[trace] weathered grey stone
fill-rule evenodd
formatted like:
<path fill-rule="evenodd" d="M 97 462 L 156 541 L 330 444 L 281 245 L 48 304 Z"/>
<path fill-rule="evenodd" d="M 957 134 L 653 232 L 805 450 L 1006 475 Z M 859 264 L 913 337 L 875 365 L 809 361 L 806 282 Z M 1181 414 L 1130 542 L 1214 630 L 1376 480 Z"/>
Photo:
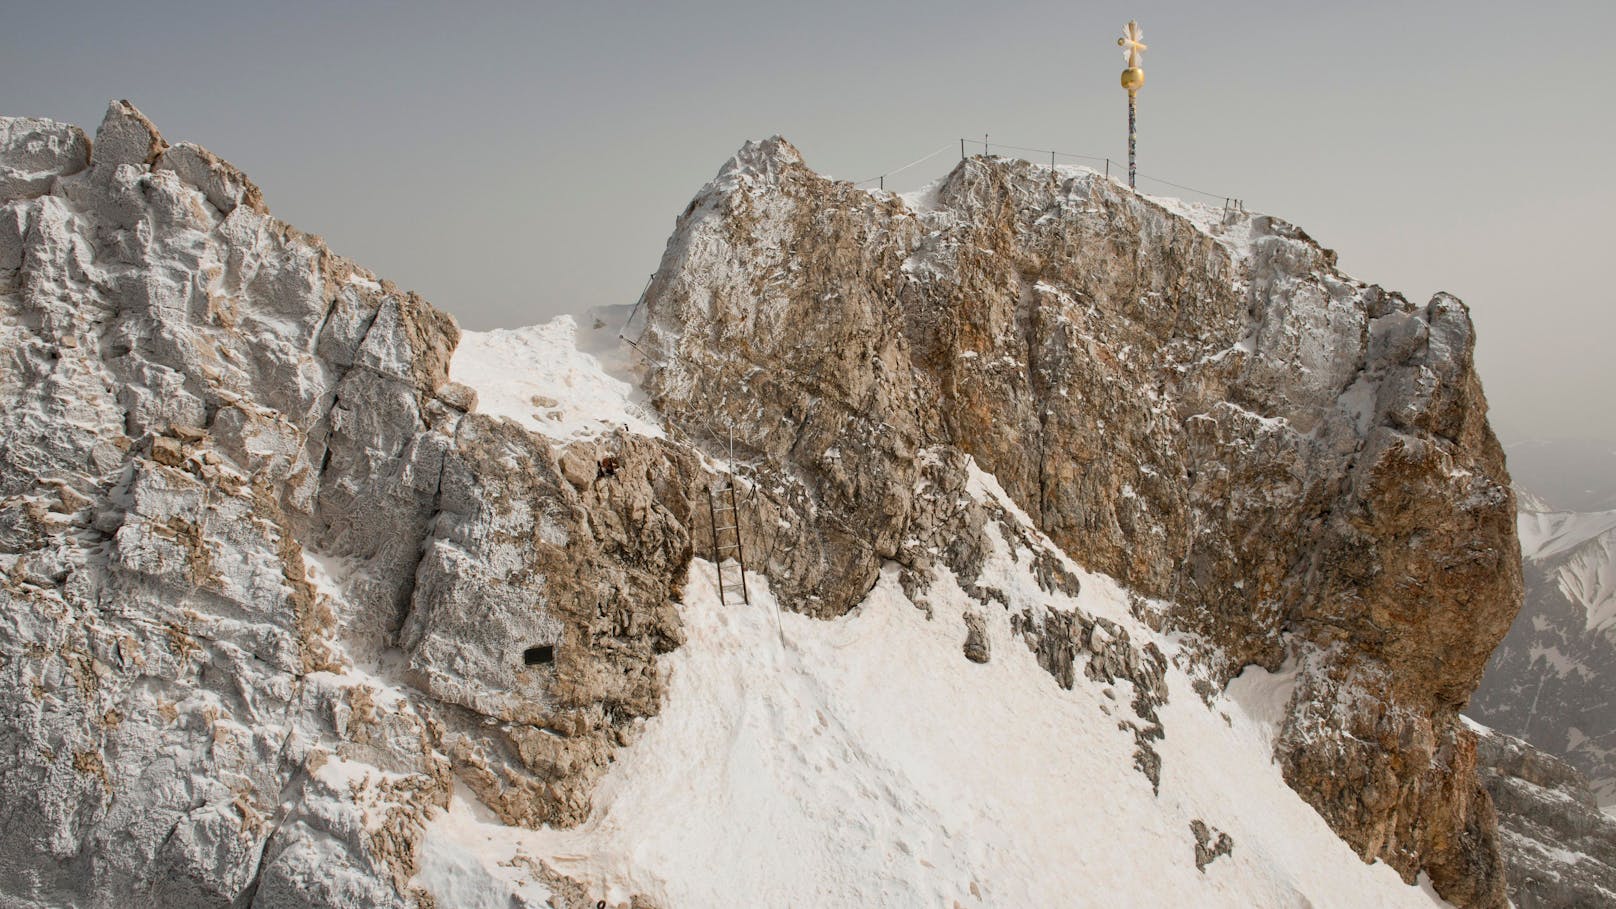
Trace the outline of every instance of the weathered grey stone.
<path fill-rule="evenodd" d="M 26 192 L 0 197 L 0 529 L 0 698 L 0 801 L 8 827 L 0 843 L 0 901 L 15 905 L 415 906 L 410 887 L 426 817 L 446 804 L 457 775 L 512 821 L 575 820 L 587 809 L 589 785 L 631 722 L 660 703 L 654 659 L 681 640 L 671 603 L 690 552 L 679 490 L 698 472 L 693 454 L 643 440 L 619 440 L 631 466 L 612 487 L 581 491 L 558 483 L 547 441 L 467 413 L 476 396 L 446 379 L 458 331 L 452 319 L 268 216 L 246 177 L 194 145 L 168 149 L 139 111 L 119 101 L 107 113 L 89 171 L 81 166 L 82 135 L 53 123 L 2 121 L 4 165 L 34 173 Z M 522 646 L 553 634 L 560 660 L 548 677 L 521 668 Z M 407 622 L 418 689 L 381 664 Z M 524 545 L 563 533 L 589 558 Z M 510 451 L 545 469 L 530 476 L 496 460 Z M 468 618 L 483 606 L 503 608 L 502 622 Z M 487 643 L 487 659 L 467 662 L 460 654 Z M 552 727 L 566 729 L 561 749 L 547 748 Z"/>
<path fill-rule="evenodd" d="M 967 659 L 977 663 L 987 663 L 990 658 L 990 643 L 987 637 L 986 618 L 978 612 L 967 612 L 964 617 L 967 633 L 963 648 L 964 654 Z"/>
<path fill-rule="evenodd" d="M 1518 739 L 1490 730 L 1479 733 L 1477 752 L 1482 778 L 1497 807 L 1510 900 L 1519 909 L 1553 909 L 1604 906 L 1616 903 L 1616 821 L 1599 810 L 1585 777 L 1569 764 Z"/>
<path fill-rule="evenodd" d="M 90 143 L 82 130 L 77 127 L 44 119 L 0 117 L 0 205 L 18 199 L 32 198 L 47 193 L 57 178 L 77 173 L 89 166 Z M 6 268 L 5 257 L 0 254 L 0 269 Z"/>
<path fill-rule="evenodd" d="M 153 164 L 154 171 L 172 171 L 187 184 L 201 190 L 207 199 L 221 214 L 228 215 L 237 205 L 245 205 L 263 214 L 268 212 L 259 189 L 243 173 L 205 149 L 190 143 L 182 142 L 163 151 Z"/>
<path fill-rule="evenodd" d="M 94 144 L 92 162 L 99 167 L 112 170 L 121 165 L 148 167 L 155 164 L 168 146 L 155 126 L 138 110 L 126 100 L 111 101 L 104 118 L 97 131 Z"/>

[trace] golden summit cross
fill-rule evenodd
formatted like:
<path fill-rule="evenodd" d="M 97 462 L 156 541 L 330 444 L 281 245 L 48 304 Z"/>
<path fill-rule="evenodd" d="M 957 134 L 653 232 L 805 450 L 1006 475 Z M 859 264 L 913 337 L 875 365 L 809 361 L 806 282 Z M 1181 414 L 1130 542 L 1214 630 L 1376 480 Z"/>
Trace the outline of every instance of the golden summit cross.
<path fill-rule="evenodd" d="M 1136 21 L 1130 21 L 1126 27 L 1123 37 L 1118 38 L 1117 44 L 1123 48 L 1123 52 L 1129 68 L 1136 69 L 1141 67 L 1141 54 L 1149 48 L 1142 40 L 1142 31 Z"/>
<path fill-rule="evenodd" d="M 1120 83 L 1128 93 L 1128 180 L 1130 188 L 1136 188 L 1136 105 L 1137 93 L 1146 80 L 1141 64 L 1141 54 L 1149 48 L 1144 42 L 1142 30 L 1136 21 L 1130 20 L 1125 29 L 1124 35 L 1116 41 L 1123 51 L 1127 66 L 1121 75 Z"/>

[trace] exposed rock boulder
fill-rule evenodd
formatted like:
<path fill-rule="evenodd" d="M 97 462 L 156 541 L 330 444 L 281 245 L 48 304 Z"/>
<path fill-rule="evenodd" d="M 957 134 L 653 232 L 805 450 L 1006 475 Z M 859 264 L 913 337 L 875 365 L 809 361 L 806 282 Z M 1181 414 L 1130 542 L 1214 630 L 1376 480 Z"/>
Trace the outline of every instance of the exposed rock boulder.
<path fill-rule="evenodd" d="M 1194 852 L 1196 868 L 1204 873 L 1207 866 L 1220 857 L 1230 854 L 1233 848 L 1233 840 L 1228 834 L 1210 826 L 1200 819 L 1191 821 L 1191 830 L 1195 840 Z"/>
<path fill-rule="evenodd" d="M 963 646 L 963 653 L 967 659 L 977 663 L 987 663 L 991 655 L 990 643 L 986 635 L 986 620 L 980 613 L 970 612 L 965 614 L 967 636 Z"/>
<path fill-rule="evenodd" d="M 662 442 L 622 433 L 569 448 L 561 459 L 594 462 L 609 452 L 624 465 L 609 481 L 567 475 L 550 445 L 514 424 L 477 415 L 464 420 L 444 469 L 434 529 L 425 539 L 409 619 L 400 637 L 413 683 L 444 703 L 445 747 L 467 784 L 509 824 L 579 823 L 589 811 L 591 785 L 636 718 L 654 715 L 662 699 L 655 658 L 683 641 L 672 602 L 691 556 L 692 501 L 702 469 L 693 454 Z M 488 736 L 488 721 L 499 720 L 503 735 Z"/>
<path fill-rule="evenodd" d="M 201 190 L 211 204 L 223 214 L 227 214 L 238 205 L 246 205 L 263 214 L 269 213 L 260 191 L 243 173 L 205 149 L 193 144 L 182 142 L 163 151 L 154 163 L 154 169 L 173 171 L 188 184 Z"/>
<path fill-rule="evenodd" d="M 110 169 L 123 165 L 146 167 L 155 164 L 168 146 L 154 124 L 127 100 L 113 101 L 96 133 L 94 163 Z"/>

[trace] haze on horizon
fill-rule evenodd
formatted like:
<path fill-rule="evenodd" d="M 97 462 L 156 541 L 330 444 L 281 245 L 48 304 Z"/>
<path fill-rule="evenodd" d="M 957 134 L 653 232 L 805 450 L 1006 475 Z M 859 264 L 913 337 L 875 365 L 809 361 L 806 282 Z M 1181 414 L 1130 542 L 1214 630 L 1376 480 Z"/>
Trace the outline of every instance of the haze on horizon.
<path fill-rule="evenodd" d="M 1505 440 L 1576 437 L 1616 443 L 1609 399 L 1616 377 L 1611 347 L 1616 281 L 1608 267 L 1616 184 L 1607 163 L 1616 135 L 1616 63 L 1599 40 L 1616 30 L 1616 4 L 1552 2 L 1525 9 L 1461 3 L 1366 3 L 1334 8 L 1243 2 L 925 4 L 707 2 L 398 6 L 364 0 L 329 9 L 303 1 L 238 7 L 193 3 L 16 5 L 0 39 L 0 115 L 51 117 L 94 130 L 109 98 L 130 98 L 173 140 L 194 140 L 240 166 L 261 186 L 274 213 L 452 313 L 469 329 L 524 325 L 593 306 L 632 302 L 658 261 L 675 216 L 744 139 L 785 134 L 818 171 L 860 181 L 968 136 L 1124 159 L 1125 103 L 1115 38 L 1129 17 L 1140 20 L 1150 47 L 1140 105 L 1140 172 L 1246 200 L 1248 209 L 1289 219 L 1338 252 L 1344 270 L 1422 301 L 1444 289 L 1470 304 L 1479 332 L 1478 359 L 1498 431 Z M 906 191 L 944 174 L 958 159 L 955 150 L 887 182 Z M 1144 192 L 1200 198 L 1141 180 Z"/>

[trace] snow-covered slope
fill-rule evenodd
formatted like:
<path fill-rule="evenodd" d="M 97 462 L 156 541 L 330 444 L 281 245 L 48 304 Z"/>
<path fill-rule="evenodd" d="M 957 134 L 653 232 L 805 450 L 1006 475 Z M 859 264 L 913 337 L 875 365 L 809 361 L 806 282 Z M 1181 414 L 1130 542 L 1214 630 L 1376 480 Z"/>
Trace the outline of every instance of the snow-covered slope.
<path fill-rule="evenodd" d="M 641 435 L 661 436 L 661 430 L 637 401 L 643 397 L 624 379 L 606 374 L 597 359 L 579 350 L 577 321 L 568 314 L 546 323 L 517 329 L 498 329 L 486 332 L 464 331 L 450 365 L 450 378 L 478 390 L 478 412 L 513 420 L 527 429 L 561 441 L 593 437 L 619 426 Z"/>
<path fill-rule="evenodd" d="M 1291 692 L 1287 679 L 1253 667 L 1208 705 L 1189 694 L 1191 680 L 1175 667 L 1168 669 L 1160 794 L 1133 766 L 1134 737 L 1116 718 L 1129 712 L 1130 684 L 1083 681 L 1064 691 L 1011 627 L 1012 610 L 1078 609 L 1117 622 L 1136 636 L 1154 637 L 1130 612 L 1128 594 L 1106 577 L 1078 572 L 1083 590 L 1075 599 L 1049 595 L 1032 578 L 1033 553 L 999 546 L 979 581 L 1008 595 L 1009 607 L 987 609 L 953 582 L 939 583 L 911 601 L 892 565 L 857 610 L 827 622 L 780 610 L 764 578 L 753 581 L 750 605 L 721 605 L 711 562 L 693 561 L 680 610 L 688 640 L 665 661 L 669 689 L 663 711 L 643 724 L 596 791 L 596 809 L 578 829 L 523 831 L 494 823 L 462 795 L 430 827 L 420 885 L 464 899 L 469 866 L 489 875 L 483 897 L 460 905 L 501 905 L 510 888 L 544 886 L 530 860 L 540 860 L 618 900 L 638 893 L 667 908 L 715 906 L 922 907 L 1181 905 L 1216 906 L 1428 906 L 1442 903 L 1424 887 L 1407 887 L 1389 867 L 1364 864 L 1286 784 L 1271 758 L 1276 720 Z M 991 659 L 979 665 L 961 654 L 969 613 L 984 614 Z M 1197 823 L 1208 850 L 1226 833 L 1232 848 L 1212 860 L 1197 854 Z M 981 476 L 974 492 L 1009 505 L 991 477 Z"/>

